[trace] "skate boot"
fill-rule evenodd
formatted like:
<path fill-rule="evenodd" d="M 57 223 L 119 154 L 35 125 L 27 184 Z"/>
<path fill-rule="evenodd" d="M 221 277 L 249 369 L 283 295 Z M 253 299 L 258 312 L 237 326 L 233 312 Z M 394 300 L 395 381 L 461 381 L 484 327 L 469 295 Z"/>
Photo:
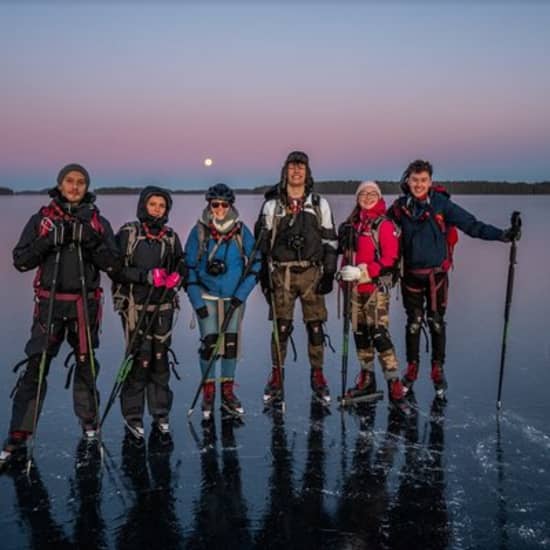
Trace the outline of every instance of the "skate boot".
<path fill-rule="evenodd" d="M 367 402 L 374 401 L 382 397 L 384 394 L 376 389 L 376 382 L 374 372 L 366 369 L 361 369 L 356 379 L 355 386 L 347 390 L 341 401 L 341 405 L 345 407 L 351 405 Z"/>
<path fill-rule="evenodd" d="M 169 435 L 170 433 L 170 429 L 169 422 L 167 417 L 159 417 L 154 420 L 153 424 L 153 428 L 157 430 L 161 435 Z"/>
<path fill-rule="evenodd" d="M 272 402 L 280 399 L 282 395 L 282 388 L 281 369 L 277 367 L 273 366 L 271 374 L 264 389 L 263 401 L 266 405 Z"/>
<path fill-rule="evenodd" d="M 130 419 L 126 418 L 124 421 L 127 432 L 137 441 L 143 441 L 145 433 L 144 431 L 143 422 L 139 419 Z"/>
<path fill-rule="evenodd" d="M 222 400 L 222 404 L 221 406 L 222 410 L 228 413 L 232 416 L 237 417 L 244 415 L 244 409 L 241 403 L 234 393 L 234 379 L 225 379 L 221 384 Z"/>
<path fill-rule="evenodd" d="M 404 376 L 402 379 L 402 383 L 404 387 L 405 396 L 409 391 L 412 391 L 414 382 L 415 382 L 418 376 L 418 372 L 419 368 L 418 362 L 409 362 Z"/>
<path fill-rule="evenodd" d="M 403 416 L 408 417 L 412 415 L 412 411 L 405 397 L 405 389 L 403 383 L 397 378 L 388 381 L 389 401 L 392 406 L 400 412 Z"/>
<path fill-rule="evenodd" d="M 446 400 L 446 394 L 447 384 L 443 369 L 442 363 L 438 361 L 432 361 L 431 376 L 435 390 L 436 398 L 443 401 Z"/>
<path fill-rule="evenodd" d="M 313 395 L 317 401 L 324 405 L 329 405 L 331 400 L 328 386 L 325 378 L 323 372 L 323 370 L 319 368 L 311 369 L 311 388 L 313 392 Z"/>
<path fill-rule="evenodd" d="M 82 422 L 83 439 L 87 441 L 93 441 L 97 439 L 99 431 L 99 427 L 95 421 L 91 420 L 91 421 Z"/>
<path fill-rule="evenodd" d="M 29 432 L 23 431 L 15 431 L 10 433 L 8 438 L 5 442 L 2 450 L 0 453 L 0 472 L 6 468 L 15 460 L 18 455 L 24 456 L 23 452 L 26 447 L 26 442 L 30 434 Z"/>
<path fill-rule="evenodd" d="M 216 390 L 215 383 L 212 379 L 203 384 L 203 397 L 202 406 L 203 420 L 209 421 L 212 417 L 213 407 L 214 403 Z"/>

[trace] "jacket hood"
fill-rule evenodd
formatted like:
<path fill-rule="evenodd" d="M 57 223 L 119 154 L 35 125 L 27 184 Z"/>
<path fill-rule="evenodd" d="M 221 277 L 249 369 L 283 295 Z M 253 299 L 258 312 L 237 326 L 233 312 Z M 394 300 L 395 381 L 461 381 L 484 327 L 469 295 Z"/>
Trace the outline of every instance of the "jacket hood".
<path fill-rule="evenodd" d="M 138 202 L 137 211 L 137 217 L 139 221 L 153 227 L 161 227 L 167 223 L 169 218 L 169 213 L 173 204 L 170 192 L 168 190 L 155 186 L 147 186 L 141 191 Z M 147 214 L 146 203 L 151 196 L 160 196 L 164 198 L 166 202 L 166 213 L 160 218 L 155 218 Z"/>

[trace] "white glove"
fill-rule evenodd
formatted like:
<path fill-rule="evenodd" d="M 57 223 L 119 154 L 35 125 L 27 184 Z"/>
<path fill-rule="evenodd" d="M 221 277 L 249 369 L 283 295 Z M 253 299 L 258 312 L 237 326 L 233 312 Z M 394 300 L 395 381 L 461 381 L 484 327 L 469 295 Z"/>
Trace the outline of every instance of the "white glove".
<path fill-rule="evenodd" d="M 339 280 L 346 282 L 355 282 L 360 280 L 362 272 L 357 266 L 350 265 L 346 265 L 339 271 L 337 276 Z"/>
<path fill-rule="evenodd" d="M 359 264 L 357 267 L 360 271 L 359 283 L 362 284 L 371 282 L 372 280 L 368 271 L 367 265 L 365 264 Z"/>

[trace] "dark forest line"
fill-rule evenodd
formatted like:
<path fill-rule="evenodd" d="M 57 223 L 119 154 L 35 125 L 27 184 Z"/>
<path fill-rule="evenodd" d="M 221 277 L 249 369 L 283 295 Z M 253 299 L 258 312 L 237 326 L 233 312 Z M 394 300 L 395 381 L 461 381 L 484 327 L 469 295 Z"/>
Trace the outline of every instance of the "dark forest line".
<path fill-rule="evenodd" d="M 508 195 L 515 195 L 550 194 L 550 181 L 546 181 L 534 183 L 520 182 L 507 182 L 485 181 L 437 181 L 436 183 L 442 185 L 452 194 L 460 194 L 483 195 L 487 194 Z M 353 194 L 360 180 L 349 180 L 347 181 L 322 181 L 314 183 L 316 191 L 323 194 Z M 110 195 L 138 194 L 144 187 L 115 186 L 113 187 L 99 187 L 94 190 L 95 194 Z M 48 189 L 16 191 L 8 187 L 0 187 L 0 195 L 40 195 L 47 194 Z M 401 194 L 399 182 L 389 181 L 378 181 L 383 194 Z M 238 188 L 234 190 L 238 194 L 262 194 L 272 186 L 265 185 L 252 188 Z M 188 194 L 192 195 L 203 194 L 205 190 L 172 190 L 173 194 Z"/>

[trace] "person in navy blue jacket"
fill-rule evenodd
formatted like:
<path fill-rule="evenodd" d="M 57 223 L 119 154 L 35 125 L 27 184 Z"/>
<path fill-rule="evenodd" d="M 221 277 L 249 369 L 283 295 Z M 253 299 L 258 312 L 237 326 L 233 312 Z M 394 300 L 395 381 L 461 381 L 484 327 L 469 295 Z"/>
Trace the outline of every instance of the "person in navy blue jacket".
<path fill-rule="evenodd" d="M 509 242 L 520 237 L 519 231 L 514 228 L 503 230 L 479 221 L 470 213 L 453 202 L 444 188 L 432 185 L 433 168 L 429 161 L 415 160 L 406 168 L 401 181 L 401 187 L 404 194 L 397 199 L 387 213 L 400 225 L 402 233 L 401 240 L 403 259 L 402 296 L 407 316 L 406 339 L 407 367 L 403 382 L 407 390 L 411 389 L 418 376 L 420 333 L 425 316 L 430 333 L 432 348 L 432 361 L 431 376 L 437 398 L 444 400 L 447 385 L 443 369 L 446 343 L 444 317 L 447 304 L 448 272 L 452 264 L 452 248 L 456 240 L 456 227 L 471 237 L 491 241 Z"/>
<path fill-rule="evenodd" d="M 261 262 L 259 253 L 252 258 L 255 241 L 251 232 L 239 218 L 238 212 L 234 206 L 235 194 L 226 184 L 218 183 L 207 190 L 206 197 L 208 204 L 197 223 L 190 232 L 185 247 L 185 254 L 189 271 L 187 293 L 198 318 L 202 344 L 199 352 L 202 375 L 205 376 L 225 316 L 233 309 L 231 320 L 225 332 L 223 344 L 219 352 L 221 356 L 221 378 L 222 408 L 234 415 L 241 415 L 245 413 L 241 403 L 234 393 L 234 382 L 238 353 L 239 335 L 245 301 L 256 284 Z M 215 364 L 204 381 L 202 410 L 204 419 L 210 419 L 215 398 Z M 242 277 L 249 261 L 253 263 L 246 278 Z"/>

